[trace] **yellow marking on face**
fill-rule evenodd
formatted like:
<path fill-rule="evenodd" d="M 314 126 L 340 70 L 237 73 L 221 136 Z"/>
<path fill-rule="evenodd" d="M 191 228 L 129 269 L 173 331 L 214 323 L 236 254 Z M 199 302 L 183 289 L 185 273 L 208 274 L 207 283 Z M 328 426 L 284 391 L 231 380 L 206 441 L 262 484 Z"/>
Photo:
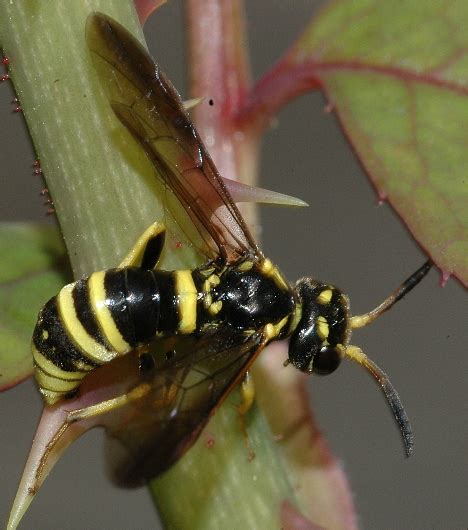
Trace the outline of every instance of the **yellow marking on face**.
<path fill-rule="evenodd" d="M 82 379 L 87 373 L 93 369 L 90 365 L 87 370 L 80 371 L 78 370 L 71 372 L 63 370 L 48 359 L 38 350 L 34 344 L 32 344 L 32 353 L 36 368 L 47 374 L 52 378 L 57 378 L 62 380 L 75 381 Z"/>
<path fill-rule="evenodd" d="M 237 268 L 239 271 L 244 272 L 251 270 L 253 266 L 253 262 L 248 260 L 241 263 Z"/>
<path fill-rule="evenodd" d="M 329 304 L 333 294 L 332 289 L 324 289 L 318 296 L 316 301 L 320 304 L 324 305 Z"/>
<path fill-rule="evenodd" d="M 322 340 L 327 339 L 327 338 L 329 334 L 329 326 L 327 321 L 324 316 L 319 316 L 316 321 L 316 323 L 317 333 Z"/>
<path fill-rule="evenodd" d="M 42 332 L 42 338 L 43 340 L 47 340 L 49 338 L 49 334 L 48 331 L 44 329 Z"/>
<path fill-rule="evenodd" d="M 130 345 L 123 338 L 116 325 L 109 309 L 106 304 L 107 300 L 107 296 L 105 290 L 104 282 L 106 271 L 99 271 L 92 274 L 88 280 L 88 284 L 90 301 L 93 312 L 99 326 L 108 342 L 117 353 L 121 354 L 128 353 L 131 349 Z"/>
<path fill-rule="evenodd" d="M 106 363 L 116 357 L 116 352 L 110 351 L 101 344 L 96 341 L 85 329 L 78 317 L 73 299 L 73 293 L 74 284 L 69 284 L 62 289 L 57 297 L 58 309 L 61 319 L 68 333 L 69 337 L 79 348 L 85 357 L 89 358 L 101 364 Z"/>
<path fill-rule="evenodd" d="M 208 308 L 208 312 L 213 316 L 214 316 L 217 314 L 218 314 L 222 307 L 222 301 L 219 300 L 219 301 L 210 304 Z"/>
<path fill-rule="evenodd" d="M 190 270 L 174 271 L 175 279 L 175 287 L 177 296 L 179 320 L 178 331 L 181 333 L 187 334 L 191 333 L 196 329 L 197 303 L 197 290 L 193 280 L 192 275 Z"/>

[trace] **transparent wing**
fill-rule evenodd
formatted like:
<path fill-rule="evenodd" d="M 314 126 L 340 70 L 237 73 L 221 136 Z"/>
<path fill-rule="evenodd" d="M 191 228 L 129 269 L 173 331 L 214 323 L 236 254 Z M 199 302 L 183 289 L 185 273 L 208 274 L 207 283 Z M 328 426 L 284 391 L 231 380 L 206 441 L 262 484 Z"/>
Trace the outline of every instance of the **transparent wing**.
<path fill-rule="evenodd" d="M 191 336 L 172 338 L 157 344 L 157 351 L 151 352 L 155 365 L 147 378 L 152 390 L 144 397 L 130 405 L 119 414 L 117 421 L 105 425 L 111 444 L 107 453 L 111 459 L 112 474 L 114 481 L 123 486 L 132 487 L 142 484 L 166 470 L 184 454 L 196 440 L 216 407 L 239 380 L 263 347 L 263 333 L 259 331 L 249 336 L 228 327 L 199 338 Z"/>
<path fill-rule="evenodd" d="M 179 94 L 137 40 L 124 28 L 114 20 L 100 13 L 95 13 L 88 18 L 86 33 L 87 44 L 92 54 L 101 82 L 105 85 L 111 105 L 118 118 L 140 144 L 153 164 L 157 175 L 177 197 L 194 224 L 201 241 L 193 241 L 209 258 L 214 259 L 220 256 L 228 263 L 236 261 L 247 253 L 259 253 L 258 249 L 237 207 L 230 196 L 200 138 L 183 107 Z"/>

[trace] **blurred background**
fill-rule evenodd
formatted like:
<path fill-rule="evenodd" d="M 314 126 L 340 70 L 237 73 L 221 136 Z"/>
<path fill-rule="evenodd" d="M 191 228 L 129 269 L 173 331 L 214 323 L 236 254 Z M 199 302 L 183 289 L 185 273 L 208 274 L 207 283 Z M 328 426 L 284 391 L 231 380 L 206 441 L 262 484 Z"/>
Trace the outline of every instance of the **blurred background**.
<path fill-rule="evenodd" d="M 453 278 L 441 289 L 439 272 L 431 271 L 427 279 L 391 312 L 354 336 L 354 341 L 388 373 L 399 392 L 412 423 L 416 439 L 414 455 L 408 460 L 404 457 L 399 434 L 384 399 L 369 376 L 360 367 L 344 362 L 341 369 L 328 378 L 310 378 L 309 391 L 318 422 L 348 475 L 362 529 L 383 530 L 463 529 L 467 523 L 467 401 L 466 397 L 467 349 L 466 293 Z M 426 260 L 424 255 L 387 204 L 378 206 L 376 195 L 339 128 L 335 115 L 324 112 L 326 101 L 320 93 L 313 93 L 291 103 L 279 116 L 276 125 L 265 135 L 260 185 L 300 197 L 311 205 L 306 209 L 261 207 L 263 250 L 292 281 L 307 274 L 336 284 L 349 294 L 354 313 L 363 313 L 382 301 L 395 287 Z M 154 508 L 145 489 L 126 491 L 117 489 L 106 480 L 102 458 L 102 432 L 93 431 L 74 444 L 54 470 L 23 521 L 21 529 L 112 529 L 146 528 L 154 518 Z M 34 154 L 21 115 L 13 114 L 10 101 L 14 96 L 8 82 L 0 85 L 0 180 L 2 184 L 0 221 L 17 219 L 49 222 L 39 192 L 44 186 L 40 177 L 32 176 Z M 0 415 L 2 419 L 0 521 L 4 521 L 11 505 L 41 410 L 41 402 L 31 380 L 0 396 Z M 248 33 L 255 79 L 287 48 L 324 1 L 295 0 L 293 9 L 290 2 L 247 1 Z M 147 22 L 145 29 L 150 51 L 184 95 L 183 19 L 181 1 L 169 3 Z M 70 489 L 70 496 L 63 495 L 64 488 Z"/>

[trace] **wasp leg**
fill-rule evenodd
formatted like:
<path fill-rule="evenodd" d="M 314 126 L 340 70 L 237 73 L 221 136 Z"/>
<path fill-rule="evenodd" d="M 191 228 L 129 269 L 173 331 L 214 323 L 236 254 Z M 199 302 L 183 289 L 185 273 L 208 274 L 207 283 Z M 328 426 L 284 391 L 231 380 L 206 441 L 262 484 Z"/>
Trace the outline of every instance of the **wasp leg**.
<path fill-rule="evenodd" d="M 66 423 L 70 423 L 85 420 L 110 412 L 142 398 L 151 390 L 151 386 L 147 383 L 142 383 L 131 390 L 127 393 L 108 400 L 103 401 L 94 405 L 70 411 L 67 415 Z"/>
<path fill-rule="evenodd" d="M 156 222 L 149 226 L 139 238 L 133 247 L 121 263 L 120 262 L 119 268 L 130 267 L 138 267 L 149 270 L 155 268 L 159 260 L 164 245 L 165 235 L 165 227 L 161 222 Z"/>
<path fill-rule="evenodd" d="M 253 405 L 255 398 L 255 388 L 253 380 L 251 375 L 248 370 L 245 374 L 240 387 L 241 396 L 242 400 L 238 407 L 238 411 L 241 416 L 244 416 L 250 410 Z"/>
<path fill-rule="evenodd" d="M 240 385 L 241 401 L 237 408 L 239 416 L 240 426 L 248 453 L 248 460 L 250 461 L 255 458 L 255 454 L 249 436 L 246 423 L 246 415 L 253 405 L 255 400 L 255 389 L 252 377 L 248 370 L 244 375 L 244 376 Z"/>

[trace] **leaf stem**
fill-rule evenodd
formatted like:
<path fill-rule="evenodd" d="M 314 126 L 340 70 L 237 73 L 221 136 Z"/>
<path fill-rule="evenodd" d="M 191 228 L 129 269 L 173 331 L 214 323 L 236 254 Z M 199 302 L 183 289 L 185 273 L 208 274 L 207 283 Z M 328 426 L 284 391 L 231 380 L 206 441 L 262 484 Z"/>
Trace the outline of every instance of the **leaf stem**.
<path fill-rule="evenodd" d="M 271 69 L 267 71 L 245 97 L 235 116 L 235 122 L 241 127 L 249 127 L 255 130 L 259 134 L 268 127 L 272 119 L 286 103 L 303 94 L 322 87 L 320 81 L 314 74 L 313 69 L 292 63 L 289 53 L 274 65 Z"/>

